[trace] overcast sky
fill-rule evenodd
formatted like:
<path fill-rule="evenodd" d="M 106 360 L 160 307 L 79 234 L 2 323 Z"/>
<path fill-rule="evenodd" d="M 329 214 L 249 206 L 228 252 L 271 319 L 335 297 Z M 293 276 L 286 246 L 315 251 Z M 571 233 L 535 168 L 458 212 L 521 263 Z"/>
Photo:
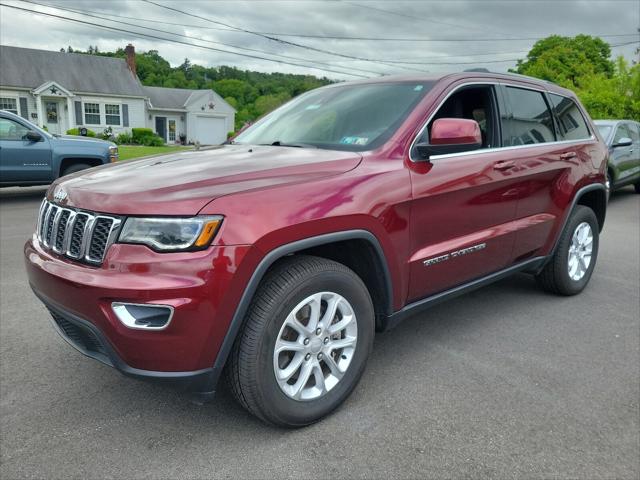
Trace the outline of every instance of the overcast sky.
<path fill-rule="evenodd" d="M 230 1 L 220 0 L 182 1 L 152 0 L 156 3 L 185 12 L 177 12 L 139 0 L 36 0 L 29 2 L 14 0 L 0 0 L 4 4 L 133 32 L 110 31 L 91 25 L 0 7 L 0 44 L 52 50 L 68 46 L 85 50 L 91 44 L 105 52 L 133 43 L 138 51 L 155 49 L 175 67 L 187 57 L 194 63 L 208 66 L 229 65 L 245 69 L 269 72 L 305 73 L 337 79 L 348 79 L 379 74 L 397 74 L 425 71 L 438 72 L 480 67 L 502 72 L 515 65 L 515 59 L 524 57 L 537 38 L 555 34 L 570 36 L 581 34 L 600 35 L 612 45 L 613 56 L 623 55 L 628 59 L 637 59 L 636 49 L 640 38 L 640 0 L 508 0 L 496 1 L 474 0 L 434 0 L 394 1 L 348 0 Z M 226 53 L 232 51 L 247 55 L 280 60 L 289 64 Z M 170 42 L 164 38 L 224 51 L 216 51 Z M 325 37 L 357 37 L 366 39 L 342 39 Z M 160 38 L 143 37 L 142 33 Z M 302 35 L 323 37 L 311 38 Z"/>

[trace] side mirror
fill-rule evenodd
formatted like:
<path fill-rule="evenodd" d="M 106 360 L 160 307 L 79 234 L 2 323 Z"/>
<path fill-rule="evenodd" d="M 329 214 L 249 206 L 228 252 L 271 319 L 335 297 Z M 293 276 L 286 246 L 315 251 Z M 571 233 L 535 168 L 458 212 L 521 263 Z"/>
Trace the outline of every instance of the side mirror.
<path fill-rule="evenodd" d="M 632 141 L 631 138 L 625 137 L 623 137 L 616 143 L 612 145 L 613 148 L 630 146 L 632 145 Z"/>
<path fill-rule="evenodd" d="M 434 121 L 431 130 L 430 140 L 429 143 L 422 143 L 415 145 L 422 158 L 427 159 L 434 155 L 450 154 L 479 149 L 482 145 L 482 138 L 480 128 L 476 120 L 453 118 L 442 118 Z"/>
<path fill-rule="evenodd" d="M 38 142 L 42 140 L 42 135 L 39 133 L 35 131 L 28 131 L 24 137 L 27 140 L 31 142 Z"/>

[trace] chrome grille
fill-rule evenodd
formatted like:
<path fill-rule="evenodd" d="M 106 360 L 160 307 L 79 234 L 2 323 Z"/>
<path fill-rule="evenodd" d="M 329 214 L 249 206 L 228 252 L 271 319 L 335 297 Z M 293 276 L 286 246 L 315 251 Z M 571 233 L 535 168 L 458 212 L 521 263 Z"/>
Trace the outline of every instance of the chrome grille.
<path fill-rule="evenodd" d="M 92 264 L 101 264 L 110 245 L 115 241 L 122 222 L 120 218 L 82 211 L 59 206 L 44 200 L 40 208 L 37 226 L 37 235 L 39 240 L 45 247 L 75 260 L 86 262 Z"/>

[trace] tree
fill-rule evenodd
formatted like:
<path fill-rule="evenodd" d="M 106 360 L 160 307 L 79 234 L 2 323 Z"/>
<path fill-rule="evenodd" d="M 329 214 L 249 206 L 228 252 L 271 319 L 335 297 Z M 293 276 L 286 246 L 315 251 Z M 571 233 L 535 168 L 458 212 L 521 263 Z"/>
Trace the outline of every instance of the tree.
<path fill-rule="evenodd" d="M 570 88 L 575 87 L 579 78 L 591 75 L 601 74 L 610 79 L 614 72 L 614 63 L 610 59 L 611 50 L 608 44 L 599 38 L 586 35 L 578 35 L 572 38 L 554 35 L 536 42 L 528 54 L 526 60 L 519 60 L 515 72 L 551 81 Z"/>

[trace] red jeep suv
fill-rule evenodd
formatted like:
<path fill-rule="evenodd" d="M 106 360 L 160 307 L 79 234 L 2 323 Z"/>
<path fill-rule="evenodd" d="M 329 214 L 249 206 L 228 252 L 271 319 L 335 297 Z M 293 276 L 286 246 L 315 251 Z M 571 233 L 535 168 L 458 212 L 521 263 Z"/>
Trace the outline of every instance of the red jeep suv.
<path fill-rule="evenodd" d="M 575 295 L 585 288 L 594 269 L 607 205 L 607 150 L 591 120 L 572 92 L 542 81 L 515 75 L 468 72 L 430 77 L 389 77 L 327 86 L 302 95 L 263 118 L 225 146 L 215 150 L 187 152 L 98 167 L 56 180 L 41 205 L 36 231 L 23 248 L 30 285 L 52 314 L 54 327 L 74 348 L 130 376 L 177 383 L 205 398 L 212 395 L 223 371 L 237 400 L 250 412 L 273 424 L 294 427 L 316 422 L 343 402 L 362 376 L 376 333 L 423 308 L 519 271 L 534 274 L 543 288 L 560 295 Z"/>

